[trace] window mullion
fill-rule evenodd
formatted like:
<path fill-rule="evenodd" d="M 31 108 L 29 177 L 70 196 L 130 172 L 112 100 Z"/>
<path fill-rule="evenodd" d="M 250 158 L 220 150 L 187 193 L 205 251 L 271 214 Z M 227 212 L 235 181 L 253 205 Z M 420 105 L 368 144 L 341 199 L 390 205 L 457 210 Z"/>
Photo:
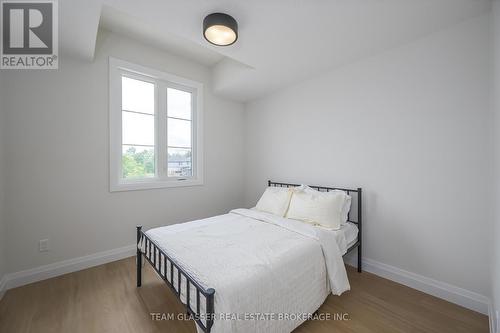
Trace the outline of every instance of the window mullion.
<path fill-rule="evenodd" d="M 196 103 L 197 99 L 197 92 L 192 91 L 191 96 L 191 157 L 192 177 L 198 177 L 198 144 L 197 139 L 198 131 L 197 126 L 198 122 L 197 115 L 197 107 Z"/>
<path fill-rule="evenodd" d="M 158 131 L 156 146 L 157 146 L 158 158 L 158 174 L 159 178 L 167 178 L 167 155 L 166 151 L 167 143 L 167 100 L 166 87 L 165 83 L 159 81 L 157 85 L 158 89 L 158 100 L 157 117 L 158 123 L 157 127 Z"/>

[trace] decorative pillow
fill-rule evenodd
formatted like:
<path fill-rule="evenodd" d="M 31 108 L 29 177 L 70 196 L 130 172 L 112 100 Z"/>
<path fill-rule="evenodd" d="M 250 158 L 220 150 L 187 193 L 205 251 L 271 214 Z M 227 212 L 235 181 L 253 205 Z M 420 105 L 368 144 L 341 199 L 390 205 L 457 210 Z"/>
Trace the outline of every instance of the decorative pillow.
<path fill-rule="evenodd" d="M 302 191 L 294 191 L 292 195 L 286 216 L 287 218 L 294 219 L 315 225 L 319 225 L 334 230 L 338 230 L 342 224 L 343 218 L 343 209 L 345 205 L 346 195 L 343 191 L 320 192 L 307 187 Z"/>
<path fill-rule="evenodd" d="M 287 211 L 292 193 L 292 191 L 290 188 L 278 187 L 268 187 L 265 191 L 256 205 L 256 209 L 260 211 L 271 213 L 280 217 L 284 217 Z"/>

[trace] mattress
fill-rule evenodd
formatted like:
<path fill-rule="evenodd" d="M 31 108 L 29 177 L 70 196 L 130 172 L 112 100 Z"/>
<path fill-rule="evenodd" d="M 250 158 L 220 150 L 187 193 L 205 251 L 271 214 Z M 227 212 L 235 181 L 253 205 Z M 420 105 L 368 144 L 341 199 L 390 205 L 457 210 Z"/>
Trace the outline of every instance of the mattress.
<path fill-rule="evenodd" d="M 358 231 L 359 233 L 358 227 L 353 223 L 349 222 L 344 225 L 338 230 L 330 230 L 324 229 L 331 235 L 332 239 L 336 242 L 343 256 L 351 246 L 357 242 L 358 236 Z"/>

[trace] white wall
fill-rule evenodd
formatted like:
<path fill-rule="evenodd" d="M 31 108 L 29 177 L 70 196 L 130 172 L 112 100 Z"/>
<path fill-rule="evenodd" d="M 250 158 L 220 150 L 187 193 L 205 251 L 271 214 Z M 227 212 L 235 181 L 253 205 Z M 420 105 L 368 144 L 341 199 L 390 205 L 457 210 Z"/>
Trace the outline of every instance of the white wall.
<path fill-rule="evenodd" d="M 488 244 L 491 222 L 490 202 L 492 170 L 489 89 L 489 16 L 469 20 L 446 30 L 384 53 L 323 74 L 248 105 L 246 114 L 247 180 L 246 204 L 253 206 L 266 185 L 267 179 L 318 184 L 364 187 L 364 256 L 374 260 L 485 295 L 489 295 Z"/>
<path fill-rule="evenodd" d="M 1 287 L 2 289 L 1 282 L 2 278 L 6 272 L 7 268 L 6 257 L 6 243 L 5 208 L 4 202 L 5 198 L 5 155 L 4 151 L 5 139 L 5 119 L 4 115 L 5 107 L 4 101 L 5 101 L 4 87 L 5 85 L 3 76 L 0 72 L 0 298 L 2 292 Z"/>
<path fill-rule="evenodd" d="M 95 61 L 91 63 L 76 60 L 63 54 L 60 59 L 60 69 L 55 71 L 10 71 L 5 91 L 8 101 L 6 134 L 7 140 L 7 203 L 9 263 L 9 273 L 50 263 L 129 245 L 135 242 L 135 224 L 143 224 L 147 228 L 221 214 L 242 205 L 243 139 L 241 133 L 243 129 L 243 106 L 214 96 L 211 92 L 209 69 L 197 64 L 107 32 L 100 32 Z M 204 126 L 205 170 L 205 185 L 195 187 L 110 193 L 108 175 L 108 55 L 202 82 L 205 86 Z M 50 252 L 38 253 L 38 240 L 48 238 Z"/>
<path fill-rule="evenodd" d="M 493 232 L 494 238 L 492 246 L 493 247 L 492 276 L 491 278 L 492 282 L 493 305 L 494 311 L 493 315 L 496 320 L 497 332 L 500 332 L 500 324 L 499 320 L 500 314 L 500 1 L 494 1 L 492 13 L 493 21 L 493 33 L 494 43 L 493 56 L 494 76 L 493 92 L 494 126 L 494 151 L 495 161 L 494 166 L 495 202 L 492 204 L 495 209 L 494 227 Z"/>

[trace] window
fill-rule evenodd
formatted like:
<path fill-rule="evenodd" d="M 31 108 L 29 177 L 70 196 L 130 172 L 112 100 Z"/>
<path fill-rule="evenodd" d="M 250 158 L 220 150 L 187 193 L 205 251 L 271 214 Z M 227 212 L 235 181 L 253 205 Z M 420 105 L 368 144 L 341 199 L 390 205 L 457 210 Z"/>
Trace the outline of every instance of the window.
<path fill-rule="evenodd" d="M 116 59 L 110 57 L 110 190 L 115 191 L 199 185 L 203 184 L 202 173 L 203 169 L 201 133 L 202 113 L 202 84 Z"/>

